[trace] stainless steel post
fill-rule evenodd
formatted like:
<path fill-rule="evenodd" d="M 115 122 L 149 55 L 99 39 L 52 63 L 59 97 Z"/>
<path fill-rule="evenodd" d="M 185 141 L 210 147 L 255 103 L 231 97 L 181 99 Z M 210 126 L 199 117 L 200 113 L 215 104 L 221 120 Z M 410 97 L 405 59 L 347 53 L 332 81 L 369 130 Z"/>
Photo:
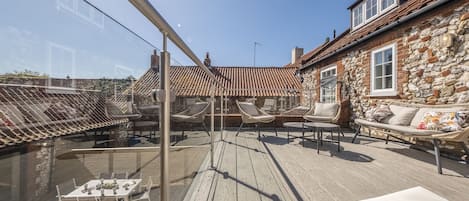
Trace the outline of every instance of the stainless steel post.
<path fill-rule="evenodd" d="M 221 140 L 225 139 L 223 137 L 224 117 L 223 119 L 224 113 L 224 91 L 225 90 L 221 89 L 220 100 L 220 108 L 221 106 L 220 113 L 220 134 Z"/>
<path fill-rule="evenodd" d="M 213 83 L 210 90 L 211 108 L 211 126 L 210 145 L 210 152 L 211 156 L 210 160 L 211 164 L 211 167 L 214 168 L 214 134 L 215 136 L 214 127 L 214 121 L 215 103 L 215 96 L 214 98 L 215 92 L 215 86 Z"/>
<path fill-rule="evenodd" d="M 160 156 L 160 188 L 160 201 L 169 201 L 169 149 L 170 125 L 170 85 L 169 81 L 170 73 L 170 55 L 167 51 L 167 34 L 163 31 L 163 50 L 161 53 L 160 78 L 160 88 L 164 94 L 164 98 L 160 104 Z"/>

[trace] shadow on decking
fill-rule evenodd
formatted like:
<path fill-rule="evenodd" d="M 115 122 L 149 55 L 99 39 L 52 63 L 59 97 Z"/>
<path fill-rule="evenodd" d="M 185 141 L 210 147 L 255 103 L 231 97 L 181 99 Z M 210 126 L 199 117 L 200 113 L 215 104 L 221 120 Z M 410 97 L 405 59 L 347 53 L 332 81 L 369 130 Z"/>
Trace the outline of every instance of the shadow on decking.
<path fill-rule="evenodd" d="M 299 201 L 303 201 L 305 199 L 303 199 L 293 183 L 291 181 L 285 171 L 280 164 L 278 160 L 273 154 L 272 152 L 266 144 L 267 143 L 282 145 L 287 144 L 285 139 L 275 136 L 267 136 L 263 138 L 261 142 L 266 151 L 267 151 L 275 166 L 286 183 L 295 197 L 295 199 Z"/>
<path fill-rule="evenodd" d="M 233 142 L 222 140 L 221 141 L 226 143 L 232 145 L 242 148 L 248 149 L 256 152 L 266 154 L 266 153 L 255 148 L 253 148 L 246 146 L 238 144 Z"/>
<path fill-rule="evenodd" d="M 469 165 L 467 164 L 462 164 L 458 163 L 454 160 L 443 157 L 441 157 L 442 161 L 441 162 L 443 170 L 443 175 L 458 177 L 469 178 Z M 436 172 L 435 158 L 434 154 L 419 149 L 409 148 L 405 147 L 407 148 L 387 148 L 385 149 L 408 157 L 417 160 L 434 165 L 435 165 L 435 170 Z M 459 174 L 461 175 L 448 174 L 448 172 L 445 173 L 444 169 L 447 169 L 455 172 Z"/>
<path fill-rule="evenodd" d="M 234 177 L 229 174 L 229 172 L 223 172 L 217 169 L 213 170 L 218 174 L 222 175 L 224 179 L 230 179 L 234 181 L 238 184 L 240 184 L 264 196 L 269 198 L 274 201 L 280 201 L 280 199 L 278 195 L 274 194 L 269 194 L 262 191 L 251 185 L 246 183 L 246 182 L 241 181 Z"/>

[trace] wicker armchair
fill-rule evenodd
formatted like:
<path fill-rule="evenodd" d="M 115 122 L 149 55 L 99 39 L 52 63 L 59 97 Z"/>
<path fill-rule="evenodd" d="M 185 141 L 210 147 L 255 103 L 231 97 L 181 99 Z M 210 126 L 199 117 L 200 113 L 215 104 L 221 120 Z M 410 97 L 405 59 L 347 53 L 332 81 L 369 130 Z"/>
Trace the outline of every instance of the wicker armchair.
<path fill-rule="evenodd" d="M 236 103 L 239 109 L 241 115 L 242 121 L 242 122 L 239 128 L 238 128 L 236 136 L 238 136 L 240 131 L 244 125 L 245 124 L 255 124 L 256 128 L 258 132 L 258 139 L 260 139 L 260 131 L 259 124 L 262 123 L 270 123 L 274 121 L 275 120 L 275 116 L 271 115 L 256 107 L 253 103 L 249 102 L 242 102 L 236 101 Z M 277 132 L 275 127 L 274 126 L 276 136 L 277 136 Z"/>
<path fill-rule="evenodd" d="M 207 133 L 208 137 L 210 134 L 207 127 L 205 123 L 205 115 L 208 111 L 210 105 L 209 102 L 198 102 L 189 106 L 188 108 L 183 111 L 176 114 L 171 115 L 171 119 L 175 122 L 185 123 L 198 124 L 202 124 L 202 125 Z M 184 137 L 184 129 L 182 132 L 182 137 Z"/>
<path fill-rule="evenodd" d="M 336 124 L 339 120 L 341 111 L 341 107 L 339 103 L 316 103 L 314 107 L 306 113 L 303 117 L 306 121 L 317 122 L 323 122 L 332 123 Z M 329 111 L 324 111 L 326 110 L 331 110 Z"/>

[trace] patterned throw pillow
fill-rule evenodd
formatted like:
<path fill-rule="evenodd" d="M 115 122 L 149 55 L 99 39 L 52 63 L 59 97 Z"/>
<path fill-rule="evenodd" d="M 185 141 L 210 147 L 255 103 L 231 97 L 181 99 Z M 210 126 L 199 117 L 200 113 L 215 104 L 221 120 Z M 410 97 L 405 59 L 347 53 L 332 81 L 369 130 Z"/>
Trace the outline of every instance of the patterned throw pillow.
<path fill-rule="evenodd" d="M 447 132 L 455 131 L 460 130 L 462 129 L 461 125 L 464 123 L 462 119 L 459 117 L 458 112 L 447 112 L 442 115 L 440 119 L 440 123 L 439 130 Z"/>
<path fill-rule="evenodd" d="M 377 107 L 373 115 L 373 117 L 376 121 L 381 122 L 387 117 L 393 114 L 388 105 L 381 105 Z"/>
<path fill-rule="evenodd" d="M 435 130 L 439 130 L 447 132 L 460 130 L 462 129 L 462 125 L 465 123 L 466 119 L 465 113 L 461 112 L 428 112 L 424 114 L 424 116 L 423 120 L 418 124 L 417 129 Z"/>

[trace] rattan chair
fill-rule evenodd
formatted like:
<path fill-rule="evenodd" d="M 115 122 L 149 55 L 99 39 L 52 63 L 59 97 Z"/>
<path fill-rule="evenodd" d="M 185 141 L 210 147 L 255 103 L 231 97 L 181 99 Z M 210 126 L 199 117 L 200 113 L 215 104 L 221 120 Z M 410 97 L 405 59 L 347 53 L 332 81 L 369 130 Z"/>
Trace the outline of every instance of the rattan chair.
<path fill-rule="evenodd" d="M 236 136 L 238 136 L 241 129 L 242 129 L 245 124 L 255 124 L 255 126 L 258 132 L 258 139 L 260 139 L 260 129 L 259 124 L 263 124 L 270 123 L 274 121 L 275 121 L 275 116 L 271 115 L 260 109 L 255 106 L 254 103 L 250 102 L 239 102 L 237 99 L 236 103 L 239 109 L 241 115 L 242 121 L 242 122 L 239 128 L 238 128 Z M 275 125 L 274 128 L 276 136 L 278 136 L 276 128 L 275 129 Z"/>
<path fill-rule="evenodd" d="M 208 137 L 210 134 L 207 127 L 205 123 L 205 115 L 208 111 L 210 105 L 209 102 L 198 102 L 188 106 L 188 108 L 181 112 L 171 115 L 171 118 L 173 122 L 181 123 L 198 124 L 202 124 L 203 127 L 207 133 Z M 184 137 L 184 129 L 182 132 L 182 137 Z"/>

